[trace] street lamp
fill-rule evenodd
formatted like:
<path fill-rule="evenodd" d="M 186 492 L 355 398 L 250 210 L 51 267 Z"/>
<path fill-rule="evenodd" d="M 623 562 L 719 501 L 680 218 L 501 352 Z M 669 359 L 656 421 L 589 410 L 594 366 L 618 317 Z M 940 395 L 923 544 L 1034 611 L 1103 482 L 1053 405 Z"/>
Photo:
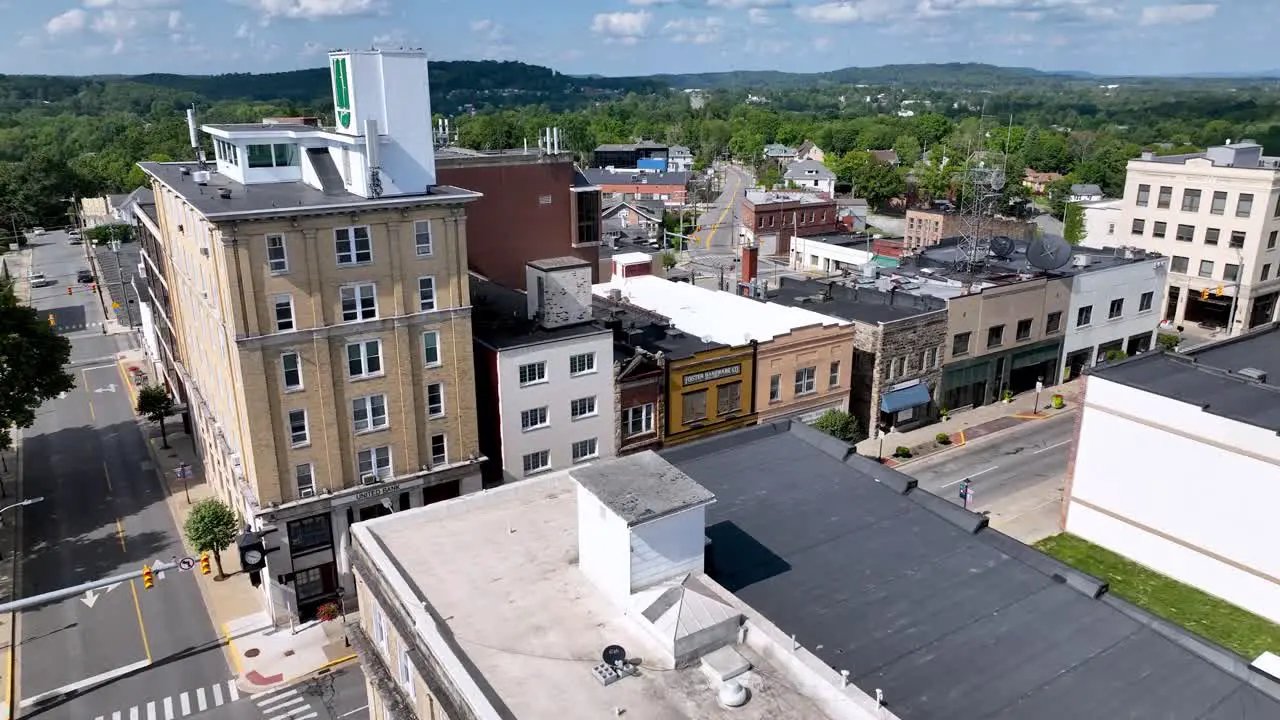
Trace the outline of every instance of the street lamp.
<path fill-rule="evenodd" d="M 1035 399 L 1033 407 L 1033 415 L 1038 414 L 1040 410 L 1039 402 L 1039 398 L 1044 386 L 1043 383 L 1043 376 L 1039 376 L 1037 379 L 1035 389 Z"/>
<path fill-rule="evenodd" d="M 7 511 L 16 508 L 35 504 L 44 500 L 43 496 L 39 497 L 29 498 L 16 503 L 12 504 L 0 509 L 0 527 L 3 527 L 3 514 Z"/>

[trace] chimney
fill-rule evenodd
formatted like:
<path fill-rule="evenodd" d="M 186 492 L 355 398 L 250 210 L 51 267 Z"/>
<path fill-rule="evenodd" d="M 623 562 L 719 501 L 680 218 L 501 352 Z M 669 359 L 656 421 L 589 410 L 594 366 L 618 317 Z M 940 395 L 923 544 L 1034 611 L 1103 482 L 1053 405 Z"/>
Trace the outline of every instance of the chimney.
<path fill-rule="evenodd" d="M 759 247 L 754 242 L 741 247 L 740 278 L 741 282 L 751 282 L 758 276 L 758 257 Z"/>
<path fill-rule="evenodd" d="M 550 329 L 589 322 L 593 318 L 591 276 L 591 263 L 577 258 L 567 256 L 529 262 L 526 266 L 527 309 L 529 318 L 536 320 L 539 326 Z"/>

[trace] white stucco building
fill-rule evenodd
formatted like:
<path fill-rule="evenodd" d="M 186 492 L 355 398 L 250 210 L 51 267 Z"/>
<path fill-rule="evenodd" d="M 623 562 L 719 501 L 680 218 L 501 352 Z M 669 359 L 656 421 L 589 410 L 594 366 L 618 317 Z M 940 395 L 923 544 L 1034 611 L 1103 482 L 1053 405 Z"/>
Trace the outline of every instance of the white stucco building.
<path fill-rule="evenodd" d="M 486 485 L 515 480 L 615 456 L 614 431 L 613 335 L 609 329 L 592 321 L 591 264 L 578 258 L 566 257 L 530 262 L 526 268 L 528 294 L 502 288 L 484 280 L 473 281 L 473 299 L 476 305 L 474 328 L 481 449 L 490 460 L 484 474 Z"/>
<path fill-rule="evenodd" d="M 793 185 L 798 188 L 821 192 L 830 196 L 834 194 L 836 179 L 836 174 L 829 169 L 820 161 L 809 159 L 799 159 L 789 164 L 786 168 L 784 179 L 788 185 Z"/>
<path fill-rule="evenodd" d="M 1127 245 L 1127 233 L 1121 233 L 1123 199 L 1105 199 L 1099 201 L 1079 203 L 1083 213 L 1085 235 L 1080 244 L 1085 247 L 1100 249 L 1112 248 Z"/>
<path fill-rule="evenodd" d="M 1118 250 L 1132 258 L 1132 262 L 1114 264 L 1112 252 L 1099 257 L 1085 251 L 1076 252 L 1073 263 L 1083 270 L 1096 261 L 1108 261 L 1108 266 L 1075 275 L 1072 282 L 1059 376 L 1063 381 L 1076 377 L 1084 370 L 1106 359 L 1109 352 L 1118 351 L 1130 356 L 1151 350 L 1160 320 L 1158 301 L 1167 279 L 1168 257 L 1142 257 L 1142 251 Z"/>
<path fill-rule="evenodd" d="M 1280 332 L 1274 324 L 1243 336 L 1201 347 L 1184 355 L 1151 353 L 1100 369 L 1087 376 L 1083 408 L 1077 422 L 1075 449 L 1064 490 L 1064 526 L 1065 530 L 1275 622 L 1280 622 L 1280 530 L 1275 520 L 1275 508 L 1280 505 L 1280 405 Z"/>
<path fill-rule="evenodd" d="M 1124 244 L 1160 252 L 1171 257 L 1168 286 L 1160 309 L 1164 317 L 1179 325 L 1198 325 L 1211 330 L 1229 330 L 1232 335 L 1275 320 L 1280 281 L 1280 158 L 1262 156 L 1262 146 L 1248 140 L 1209 148 L 1206 152 L 1158 157 L 1150 153 L 1129 161 L 1119 230 Z"/>

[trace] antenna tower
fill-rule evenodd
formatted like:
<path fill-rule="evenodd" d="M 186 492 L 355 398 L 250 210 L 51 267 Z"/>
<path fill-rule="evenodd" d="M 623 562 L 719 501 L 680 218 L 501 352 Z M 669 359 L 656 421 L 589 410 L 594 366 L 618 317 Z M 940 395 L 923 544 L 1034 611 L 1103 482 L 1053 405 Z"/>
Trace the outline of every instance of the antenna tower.
<path fill-rule="evenodd" d="M 991 223 L 985 221 L 992 216 L 1007 180 L 1004 166 L 1007 161 L 1007 136 L 1006 150 L 998 165 L 992 163 L 991 153 L 981 149 L 985 135 L 986 116 L 984 111 L 980 117 L 977 138 L 978 150 L 973 150 L 974 142 L 970 141 L 970 149 L 963 171 L 960 213 L 962 222 L 962 232 L 958 245 L 960 252 L 955 264 L 958 271 L 973 272 L 982 269 L 987 263 L 991 249 Z"/>

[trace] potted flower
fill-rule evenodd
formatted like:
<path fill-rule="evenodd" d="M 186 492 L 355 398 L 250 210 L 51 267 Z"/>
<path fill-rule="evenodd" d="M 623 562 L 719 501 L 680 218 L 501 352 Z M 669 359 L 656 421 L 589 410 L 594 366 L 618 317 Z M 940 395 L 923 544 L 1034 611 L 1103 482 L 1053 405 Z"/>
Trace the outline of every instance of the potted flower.
<path fill-rule="evenodd" d="M 1007 404 L 1013 402 L 1014 395 L 1011 391 L 1006 389 L 1003 394 L 1003 401 Z"/>
<path fill-rule="evenodd" d="M 1053 409 L 1060 409 L 1064 408 L 1065 404 L 1065 400 L 1062 394 L 1054 394 L 1051 398 L 1051 405 Z"/>
<path fill-rule="evenodd" d="M 317 609 L 316 613 L 317 619 L 326 622 L 336 620 L 339 616 L 339 608 L 337 602 L 327 602 L 320 605 Z"/>
<path fill-rule="evenodd" d="M 949 418 L 950 411 L 947 407 L 942 407 L 939 412 L 940 416 L 943 421 L 947 421 Z"/>

